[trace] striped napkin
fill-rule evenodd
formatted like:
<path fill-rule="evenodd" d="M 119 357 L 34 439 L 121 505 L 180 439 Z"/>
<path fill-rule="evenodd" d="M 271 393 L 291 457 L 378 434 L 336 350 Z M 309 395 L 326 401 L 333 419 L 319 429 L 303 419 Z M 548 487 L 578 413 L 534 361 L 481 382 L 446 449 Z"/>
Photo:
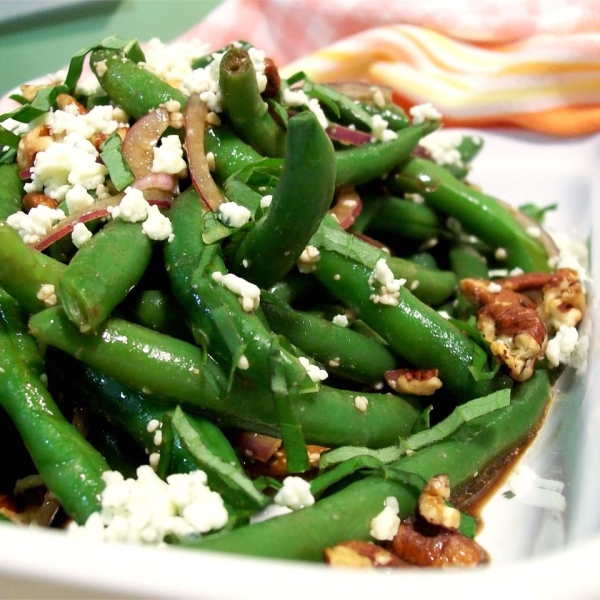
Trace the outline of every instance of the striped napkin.
<path fill-rule="evenodd" d="M 317 81 L 363 80 L 393 88 L 397 102 L 405 107 L 430 101 L 443 115 L 447 125 L 486 127 L 517 127 L 556 136 L 576 136 L 600 131 L 600 2 L 596 0 L 450 0 L 393 1 L 384 3 L 355 0 L 227 0 L 180 39 L 198 38 L 217 48 L 233 40 L 243 39 L 266 51 L 280 66 L 284 76 L 300 69 Z"/>

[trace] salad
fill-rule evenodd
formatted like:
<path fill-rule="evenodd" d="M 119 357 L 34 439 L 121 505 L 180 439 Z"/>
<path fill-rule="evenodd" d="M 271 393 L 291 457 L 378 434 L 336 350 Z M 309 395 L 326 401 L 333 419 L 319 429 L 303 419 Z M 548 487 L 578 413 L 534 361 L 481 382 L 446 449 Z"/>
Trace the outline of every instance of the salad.
<path fill-rule="evenodd" d="M 495 481 L 486 474 L 532 440 L 552 399 L 552 387 L 565 368 L 584 368 L 587 338 L 577 331 L 586 311 L 586 271 L 543 230 L 543 217 L 553 207 L 525 206 L 518 211 L 478 189 L 468 181 L 470 164 L 483 145 L 480 137 L 443 131 L 441 114 L 430 104 L 399 109 L 389 90 L 363 83 L 320 84 L 300 72 L 283 78 L 266 54 L 242 41 L 213 52 L 200 45 L 166 47 L 154 39 L 143 50 L 136 41 L 112 37 L 74 55 L 67 71 L 49 83 L 24 86 L 13 97 L 20 106 L 0 117 L 0 392 L 2 443 L 14 458 L 2 470 L 2 515 L 9 521 L 65 528 L 67 535 L 362 567 L 477 566 L 490 560 L 476 541 L 477 515 L 470 507 Z M 93 75 L 83 75 L 87 59 Z"/>

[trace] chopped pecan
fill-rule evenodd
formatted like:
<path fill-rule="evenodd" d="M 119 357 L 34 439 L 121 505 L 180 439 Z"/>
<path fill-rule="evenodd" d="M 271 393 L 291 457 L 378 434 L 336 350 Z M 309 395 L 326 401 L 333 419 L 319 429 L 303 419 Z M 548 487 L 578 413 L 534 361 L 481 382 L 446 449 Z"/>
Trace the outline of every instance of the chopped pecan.
<path fill-rule="evenodd" d="M 457 529 L 460 525 L 460 513 L 457 509 L 446 505 L 446 501 L 450 499 L 450 485 L 448 475 L 443 474 L 432 477 L 428 482 L 421 493 L 418 502 L 418 509 L 421 516 L 430 524 L 442 526 L 448 529 Z"/>
<path fill-rule="evenodd" d="M 72 96 L 66 93 L 62 93 L 57 95 L 56 100 L 57 105 L 60 110 L 65 110 L 67 106 L 74 106 L 77 110 L 78 114 L 82 115 L 88 112 L 87 108 L 85 107 Z"/>
<path fill-rule="evenodd" d="M 391 388 L 400 393 L 405 393 L 423 396 L 427 396 L 431 395 L 438 389 L 442 387 L 442 383 L 438 376 L 438 369 L 412 369 L 402 368 L 400 369 L 392 370 L 385 372 L 385 377 L 386 381 Z"/>
<path fill-rule="evenodd" d="M 392 551 L 402 560 L 416 566 L 427 567 L 472 567 L 486 563 L 489 557 L 479 544 L 457 531 L 431 526 L 421 529 L 413 522 L 402 522 L 391 544 Z"/>
<path fill-rule="evenodd" d="M 23 208 L 25 212 L 29 212 L 31 209 L 41 205 L 44 205 L 50 208 L 57 208 L 58 204 L 57 201 L 42 193 L 38 192 L 31 192 L 24 195 L 22 202 Z"/>
<path fill-rule="evenodd" d="M 19 142 L 17 152 L 17 163 L 20 170 L 28 170 L 33 166 L 37 153 L 45 150 L 53 143 L 53 137 L 51 136 L 49 126 L 42 124 L 25 133 Z"/>
<path fill-rule="evenodd" d="M 335 546 L 326 548 L 324 551 L 325 562 L 333 566 L 359 568 L 381 568 L 404 567 L 411 566 L 391 552 L 371 542 L 353 540 L 338 544 Z"/>
<path fill-rule="evenodd" d="M 562 326 L 574 327 L 581 322 L 586 309 L 585 291 L 577 273 L 571 269 L 558 269 L 552 275 L 542 289 L 543 299 L 539 311 L 542 317 L 551 329 L 558 330 Z"/>

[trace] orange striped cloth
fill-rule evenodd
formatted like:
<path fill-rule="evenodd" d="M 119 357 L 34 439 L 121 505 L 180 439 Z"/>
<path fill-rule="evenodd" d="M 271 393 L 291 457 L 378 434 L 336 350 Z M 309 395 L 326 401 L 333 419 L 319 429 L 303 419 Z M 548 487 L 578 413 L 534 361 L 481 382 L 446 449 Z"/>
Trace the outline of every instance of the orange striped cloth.
<path fill-rule="evenodd" d="M 181 39 L 199 38 L 216 48 L 236 39 L 244 39 L 263 49 L 279 64 L 284 75 L 300 69 L 317 81 L 361 80 L 392 87 L 398 102 L 405 107 L 430 101 L 444 116 L 446 124 L 477 127 L 512 126 L 558 136 L 576 136 L 600 131 L 600 2 L 596 0 L 437 0 L 374 2 L 359 0 L 227 0 Z"/>

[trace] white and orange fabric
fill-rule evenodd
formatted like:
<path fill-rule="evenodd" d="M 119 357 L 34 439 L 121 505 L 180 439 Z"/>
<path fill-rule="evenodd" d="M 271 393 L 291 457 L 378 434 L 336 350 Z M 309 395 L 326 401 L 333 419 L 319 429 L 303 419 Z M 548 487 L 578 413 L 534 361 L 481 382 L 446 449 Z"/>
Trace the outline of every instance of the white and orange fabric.
<path fill-rule="evenodd" d="M 244 39 L 265 50 L 282 68 L 284 75 L 300 69 L 318 81 L 362 80 L 393 87 L 398 104 L 406 106 L 430 101 L 444 115 L 446 124 L 479 127 L 512 126 L 557 136 L 585 135 L 600 131 L 600 2 L 595 0 L 404 0 L 381 3 L 355 0 L 226 0 L 206 18 L 187 32 L 181 39 L 199 38 L 217 48 L 235 39 Z"/>

